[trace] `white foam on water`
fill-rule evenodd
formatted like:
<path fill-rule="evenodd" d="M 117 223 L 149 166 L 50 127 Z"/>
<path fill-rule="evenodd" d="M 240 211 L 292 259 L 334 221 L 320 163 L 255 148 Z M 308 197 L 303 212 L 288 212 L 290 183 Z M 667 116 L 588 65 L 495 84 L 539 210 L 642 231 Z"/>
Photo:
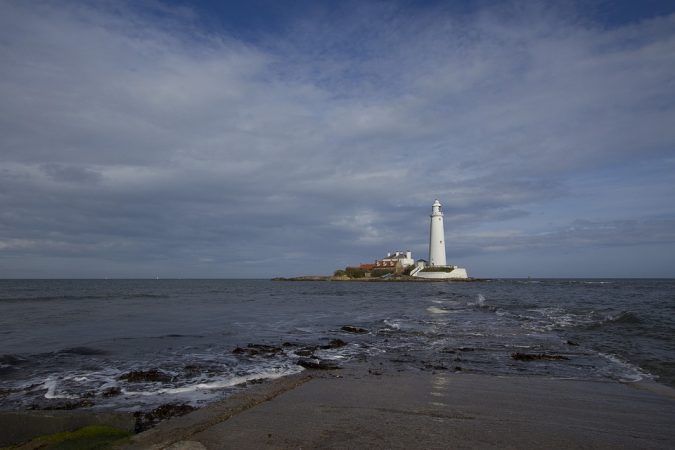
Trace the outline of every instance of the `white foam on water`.
<path fill-rule="evenodd" d="M 481 294 L 477 294 L 476 301 L 474 302 L 469 302 L 468 305 L 471 306 L 475 306 L 484 307 L 485 305 L 485 297 Z"/>
<path fill-rule="evenodd" d="M 316 331 L 312 329 L 307 327 L 295 327 L 295 330 L 303 333 L 307 333 L 310 334 L 315 332 Z"/>
<path fill-rule="evenodd" d="M 43 384 L 43 387 L 47 389 L 47 391 L 44 396 L 45 398 L 50 399 L 70 399 L 79 398 L 76 396 L 69 395 L 63 394 L 57 394 L 56 389 L 58 385 L 58 381 L 49 377 Z"/>
<path fill-rule="evenodd" d="M 637 382 L 646 379 L 653 379 L 652 375 L 643 371 L 642 369 L 621 359 L 615 355 L 598 352 L 600 356 L 608 360 L 623 369 L 620 373 L 616 374 L 620 382 Z"/>
<path fill-rule="evenodd" d="M 346 357 L 348 356 L 337 354 L 329 354 L 321 353 L 317 356 L 320 356 L 320 359 L 329 360 L 343 360 L 349 357 Z"/>
<path fill-rule="evenodd" d="M 398 330 L 400 329 L 400 322 L 396 320 L 392 319 L 385 319 L 384 322 L 387 326 L 393 329 Z"/>
<path fill-rule="evenodd" d="M 164 388 L 152 391 L 129 391 L 122 388 L 122 394 L 130 396 L 154 396 L 164 394 L 181 394 L 192 393 L 198 391 L 208 391 L 232 387 L 256 379 L 274 379 L 301 372 L 303 368 L 299 366 L 295 366 L 298 368 L 291 368 L 254 373 L 241 376 L 237 376 L 208 383 L 200 383 L 181 387 L 171 388 Z"/>
<path fill-rule="evenodd" d="M 429 312 L 433 314 L 447 314 L 451 312 L 451 311 L 440 308 L 433 306 L 432 306 L 425 309 Z"/>

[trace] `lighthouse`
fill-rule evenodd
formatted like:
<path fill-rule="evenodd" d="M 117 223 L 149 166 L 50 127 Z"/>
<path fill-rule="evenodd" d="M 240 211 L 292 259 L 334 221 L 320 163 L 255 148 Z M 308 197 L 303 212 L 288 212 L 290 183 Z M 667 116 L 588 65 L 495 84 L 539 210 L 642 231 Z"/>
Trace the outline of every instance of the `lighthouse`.
<path fill-rule="evenodd" d="M 467 279 L 468 275 L 466 269 L 453 265 L 447 265 L 445 247 L 445 243 L 444 224 L 442 206 L 437 198 L 432 205 L 432 211 L 430 217 L 429 254 L 429 261 L 419 260 L 414 268 L 409 274 L 414 277 L 439 280 L 463 279 Z"/>
<path fill-rule="evenodd" d="M 438 199 L 436 199 L 432 206 L 430 229 L 429 254 L 429 262 L 430 266 L 446 266 L 445 238 L 444 229 L 442 206 Z"/>

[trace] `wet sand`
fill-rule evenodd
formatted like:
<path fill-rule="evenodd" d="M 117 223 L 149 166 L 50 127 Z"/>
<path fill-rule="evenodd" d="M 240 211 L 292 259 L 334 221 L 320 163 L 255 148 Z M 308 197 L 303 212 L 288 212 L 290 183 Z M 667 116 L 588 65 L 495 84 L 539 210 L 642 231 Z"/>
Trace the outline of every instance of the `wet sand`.
<path fill-rule="evenodd" d="M 323 372 L 308 372 L 258 386 L 250 392 L 170 420 L 153 429 L 135 436 L 128 448 L 214 449 L 237 448 L 416 448 L 434 449 L 447 448 L 465 449 L 488 448 L 538 449 L 545 448 L 607 448 L 666 449 L 675 446 L 675 390 L 653 383 L 636 383 L 630 384 L 552 379 L 541 377 L 501 377 L 461 373 L 397 373 L 374 375 L 362 370 Z"/>

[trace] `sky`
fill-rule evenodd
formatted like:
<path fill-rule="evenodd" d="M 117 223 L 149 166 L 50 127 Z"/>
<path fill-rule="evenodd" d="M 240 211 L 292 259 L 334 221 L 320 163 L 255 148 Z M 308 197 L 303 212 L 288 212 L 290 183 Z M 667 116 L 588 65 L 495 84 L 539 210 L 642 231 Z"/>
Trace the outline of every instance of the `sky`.
<path fill-rule="evenodd" d="M 437 197 L 444 206 L 447 259 L 477 277 L 675 277 L 675 3 L 666 1 L 271 1 L 0 1 L 0 278 L 249 278 L 332 273 L 335 269 L 372 261 L 394 250 L 412 250 L 414 258 L 427 258 L 430 206 Z"/>

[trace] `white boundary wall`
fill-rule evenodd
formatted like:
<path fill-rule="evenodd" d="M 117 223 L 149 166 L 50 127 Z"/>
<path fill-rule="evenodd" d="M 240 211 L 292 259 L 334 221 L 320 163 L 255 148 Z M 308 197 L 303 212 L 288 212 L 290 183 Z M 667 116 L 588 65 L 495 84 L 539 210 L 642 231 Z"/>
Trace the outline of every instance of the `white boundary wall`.
<path fill-rule="evenodd" d="M 456 268 L 450 272 L 428 272 L 420 271 L 413 276 L 427 279 L 464 279 L 469 278 L 465 268 Z"/>

